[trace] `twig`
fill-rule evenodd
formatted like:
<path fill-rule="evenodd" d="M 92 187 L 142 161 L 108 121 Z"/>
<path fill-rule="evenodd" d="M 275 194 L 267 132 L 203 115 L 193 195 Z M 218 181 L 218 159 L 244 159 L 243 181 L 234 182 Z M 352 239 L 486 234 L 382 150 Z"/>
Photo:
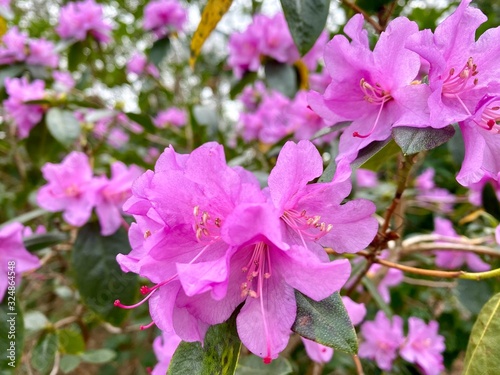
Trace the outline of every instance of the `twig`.
<path fill-rule="evenodd" d="M 435 243 L 420 243 L 422 244 L 414 245 L 410 246 L 401 248 L 400 252 L 402 255 L 414 252 L 433 251 L 461 251 L 472 252 L 477 254 L 488 255 L 494 257 L 500 257 L 500 251 L 492 250 L 490 247 L 455 243 L 457 244 Z"/>
<path fill-rule="evenodd" d="M 429 242 L 440 241 L 454 243 L 478 245 L 485 242 L 491 238 L 491 236 L 488 236 L 471 239 L 463 236 L 457 237 L 453 237 L 435 234 L 425 234 L 421 235 L 416 235 L 409 238 L 403 241 L 402 244 L 403 247 L 408 247 L 415 244 L 423 242 Z"/>
<path fill-rule="evenodd" d="M 355 355 L 352 355 L 353 360 L 355 364 L 357 373 L 359 375 L 364 375 L 364 373 L 361 362 L 358 356 L 358 355 L 353 354 Z"/>
<path fill-rule="evenodd" d="M 408 284 L 422 286 L 434 288 L 453 288 L 457 285 L 455 281 L 450 282 L 446 281 L 436 281 L 420 279 L 416 279 L 408 277 L 404 277 L 402 281 Z"/>
<path fill-rule="evenodd" d="M 356 12 L 362 14 L 366 21 L 372 25 L 378 33 L 380 33 L 384 30 L 381 25 L 370 17 L 365 11 L 355 4 L 347 0 L 341 0 L 342 3 Z"/>

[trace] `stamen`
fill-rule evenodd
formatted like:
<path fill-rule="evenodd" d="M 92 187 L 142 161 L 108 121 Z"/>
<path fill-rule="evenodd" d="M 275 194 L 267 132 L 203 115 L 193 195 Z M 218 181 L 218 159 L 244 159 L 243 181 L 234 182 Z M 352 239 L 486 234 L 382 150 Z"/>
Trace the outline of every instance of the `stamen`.
<path fill-rule="evenodd" d="M 153 320 L 152 322 L 151 322 L 148 324 L 144 326 L 145 325 L 142 325 L 140 326 L 140 330 L 145 330 L 151 327 L 155 324 Z"/>

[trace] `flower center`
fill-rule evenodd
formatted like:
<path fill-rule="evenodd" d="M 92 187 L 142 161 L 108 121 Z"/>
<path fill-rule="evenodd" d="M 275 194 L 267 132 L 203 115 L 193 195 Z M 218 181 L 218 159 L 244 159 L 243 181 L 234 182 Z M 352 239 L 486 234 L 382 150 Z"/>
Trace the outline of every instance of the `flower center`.
<path fill-rule="evenodd" d="M 496 99 L 489 103 L 483 111 L 479 121 L 473 120 L 478 126 L 491 132 L 495 134 L 500 134 L 500 99 Z"/>
<path fill-rule="evenodd" d="M 458 94 L 462 93 L 471 89 L 478 83 L 478 79 L 474 77 L 478 74 L 477 65 L 473 64 L 473 59 L 474 58 L 470 57 L 461 71 L 457 73 L 455 68 L 450 69 L 448 77 L 445 78 L 443 82 L 442 95 L 446 97 L 451 97 L 455 98 Z"/>
<path fill-rule="evenodd" d="M 242 272 L 247 273 L 246 281 L 241 284 L 241 296 L 245 297 L 249 296 L 257 299 L 262 293 L 262 284 L 264 280 L 271 277 L 271 266 L 269 250 L 267 245 L 260 241 L 254 248 L 248 264 L 242 268 Z"/>
<path fill-rule="evenodd" d="M 204 238 L 208 238 L 211 240 L 219 238 L 220 228 L 222 221 L 218 216 L 213 221 L 208 212 L 200 210 L 200 206 L 198 205 L 193 208 L 194 222 L 193 228 L 196 234 L 196 238 L 200 241 Z"/>
<path fill-rule="evenodd" d="M 80 194 L 80 190 L 79 189 L 75 184 L 71 184 L 71 185 L 65 188 L 64 192 L 67 197 L 76 197 Z"/>
<path fill-rule="evenodd" d="M 311 216 L 307 215 L 306 209 L 300 212 L 293 210 L 286 210 L 281 217 L 286 224 L 292 229 L 299 234 L 299 235 L 304 243 L 304 236 L 315 241 L 322 237 L 331 231 L 334 225 L 321 221 L 321 216 L 317 215 Z"/>
<path fill-rule="evenodd" d="M 360 82 L 360 87 L 364 94 L 363 99 L 369 103 L 380 107 L 377 116 L 373 125 L 370 131 L 366 134 L 361 134 L 357 132 L 353 132 L 353 137 L 366 138 L 372 134 L 376 127 L 378 123 L 380 116 L 385 104 L 389 101 L 393 99 L 390 93 L 381 87 L 380 83 L 376 83 L 373 87 L 370 83 L 368 83 L 363 77 Z"/>

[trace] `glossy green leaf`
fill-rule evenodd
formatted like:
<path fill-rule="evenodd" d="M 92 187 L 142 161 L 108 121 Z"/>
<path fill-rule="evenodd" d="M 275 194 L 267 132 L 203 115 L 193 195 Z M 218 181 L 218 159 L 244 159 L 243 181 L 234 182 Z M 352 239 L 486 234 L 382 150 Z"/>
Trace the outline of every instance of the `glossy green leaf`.
<path fill-rule="evenodd" d="M 62 329 L 58 331 L 60 349 L 62 353 L 69 354 L 82 354 L 85 350 L 85 343 L 82 336 L 80 332 L 75 329 L 68 328 L 66 329 Z"/>
<path fill-rule="evenodd" d="M 72 145 L 77 140 L 80 135 L 81 129 L 80 124 L 74 115 L 72 111 L 61 109 L 56 107 L 49 109 L 46 115 L 46 121 L 47 127 L 52 136 L 63 145 L 67 147 Z"/>
<path fill-rule="evenodd" d="M 284 358 L 280 357 L 274 360 L 269 364 L 264 364 L 262 358 L 258 357 L 254 355 L 251 355 L 241 358 L 236 369 L 236 375 L 288 375 L 293 373 L 292 367 L 289 361 Z"/>
<path fill-rule="evenodd" d="M 482 201 L 482 205 L 485 211 L 491 215 L 496 219 L 500 221 L 500 204 L 496 194 L 496 191 L 490 183 L 487 183 L 484 187 L 482 191 L 482 195 L 481 197 Z"/>
<path fill-rule="evenodd" d="M 149 52 L 149 60 L 158 67 L 166 56 L 169 50 L 171 45 L 170 39 L 168 36 L 157 40 L 154 42 Z"/>
<path fill-rule="evenodd" d="M 33 350 L 31 358 L 31 365 L 42 374 L 46 374 L 52 369 L 54 364 L 55 356 L 58 350 L 58 336 L 53 332 L 46 332 L 39 338 Z"/>
<path fill-rule="evenodd" d="M 126 231 L 122 227 L 113 235 L 105 237 L 100 235 L 100 229 L 98 223 L 90 223 L 81 228 L 76 239 L 72 253 L 72 264 L 75 275 L 76 285 L 85 304 L 105 320 L 114 325 L 121 324 L 130 310 L 120 309 L 112 304 L 118 298 L 123 304 L 133 304 L 136 298 L 138 287 L 137 275 L 123 272 L 116 261 L 116 254 L 121 253 L 127 254 L 131 250 Z"/>
<path fill-rule="evenodd" d="M 182 375 L 186 374 L 195 375 L 217 374 L 224 375 L 230 375 L 234 374 L 238 360 L 241 344 L 236 329 L 236 322 L 237 310 L 227 322 L 210 327 L 206 334 L 203 347 L 199 342 L 188 343 L 182 341 L 177 349 L 170 363 L 168 371 L 168 375 Z"/>
<path fill-rule="evenodd" d="M 80 357 L 75 355 L 63 355 L 61 358 L 59 367 L 61 371 L 65 374 L 71 373 L 74 370 L 79 366 L 82 361 Z"/>
<path fill-rule="evenodd" d="M 451 139 L 455 133 L 454 127 L 450 125 L 446 126 L 446 127 L 439 129 L 430 128 L 398 127 L 393 128 L 392 133 L 394 140 L 401 148 L 404 154 L 407 155 L 415 154 L 419 152 L 433 149 L 437 147 Z"/>
<path fill-rule="evenodd" d="M 330 0 L 280 0 L 290 32 L 299 51 L 302 56 L 306 54 L 311 49 L 321 33 L 324 30 L 329 12 Z"/>
<path fill-rule="evenodd" d="M 297 73 L 294 67 L 290 65 L 278 62 L 273 60 L 270 60 L 266 62 L 264 67 L 265 71 L 266 80 L 269 87 L 273 89 L 278 91 L 284 95 L 290 98 L 294 97 L 298 89 L 298 84 Z"/>
<path fill-rule="evenodd" d="M 28 251 L 34 251 L 50 247 L 57 244 L 62 243 L 68 240 L 68 236 L 67 233 L 59 232 L 50 232 L 48 233 L 38 234 L 34 234 L 28 237 L 23 238 L 24 245 Z"/>
<path fill-rule="evenodd" d="M 0 351 L 2 354 L 0 357 L 0 369 L 4 370 L 12 370 L 19 367 L 21 357 L 24 345 L 24 327 L 23 314 L 19 305 L 20 301 L 16 298 L 16 294 L 7 290 L 0 307 Z M 1 277 L 6 277 L 5 274 Z"/>
<path fill-rule="evenodd" d="M 498 293 L 487 302 L 482 309 L 473 327 L 470 337 L 465 357 L 463 375 L 475 375 L 479 374 L 484 375 L 493 374 L 497 374 L 500 367 L 500 333 L 500 293 Z"/>
<path fill-rule="evenodd" d="M 351 164 L 351 167 L 354 168 L 360 167 L 374 171 L 377 171 L 388 161 L 396 158 L 396 156 L 401 150 L 394 140 L 385 140 L 387 141 L 373 142 L 366 147 L 359 151 L 357 159 Z"/>
<path fill-rule="evenodd" d="M 315 301 L 304 295 L 298 291 L 295 292 L 297 303 L 297 315 L 292 330 L 305 338 L 350 354 L 356 354 L 358 349 L 357 337 L 353 326 L 338 291 L 322 301 Z"/>
<path fill-rule="evenodd" d="M 116 356 L 116 352 L 112 350 L 104 348 L 105 349 L 100 349 L 89 351 L 84 353 L 80 356 L 82 360 L 83 361 L 89 363 L 100 364 L 109 362 L 113 360 Z"/>

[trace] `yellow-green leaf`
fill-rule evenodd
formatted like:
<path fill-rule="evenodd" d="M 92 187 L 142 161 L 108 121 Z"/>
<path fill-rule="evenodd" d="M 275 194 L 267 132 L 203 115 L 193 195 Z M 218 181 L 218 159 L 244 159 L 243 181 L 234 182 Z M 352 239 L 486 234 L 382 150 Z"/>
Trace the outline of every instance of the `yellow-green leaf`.
<path fill-rule="evenodd" d="M 210 34 L 215 28 L 219 21 L 228 10 L 232 4 L 232 0 L 208 0 L 201 17 L 201 20 L 193 36 L 190 48 L 191 54 L 189 62 L 192 69 L 204 43 Z"/>
<path fill-rule="evenodd" d="M 477 374 L 486 375 L 493 375 L 497 374 L 500 367 L 500 293 L 498 293 L 487 302 L 482 309 L 473 327 L 469 341 L 466 354 L 463 375 L 473 375 Z"/>

